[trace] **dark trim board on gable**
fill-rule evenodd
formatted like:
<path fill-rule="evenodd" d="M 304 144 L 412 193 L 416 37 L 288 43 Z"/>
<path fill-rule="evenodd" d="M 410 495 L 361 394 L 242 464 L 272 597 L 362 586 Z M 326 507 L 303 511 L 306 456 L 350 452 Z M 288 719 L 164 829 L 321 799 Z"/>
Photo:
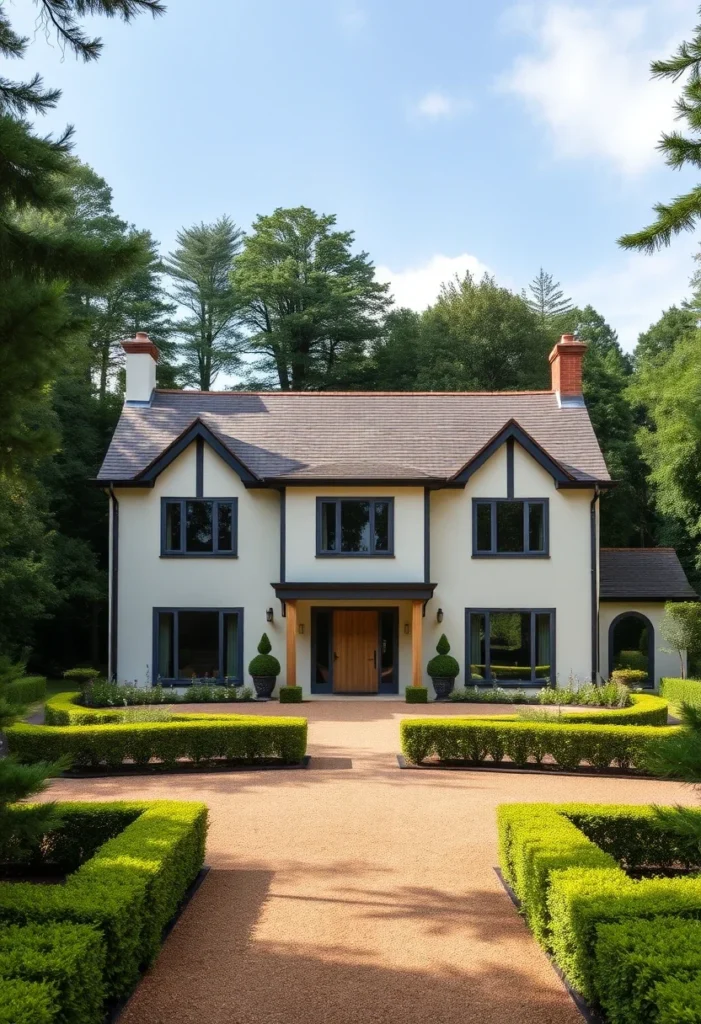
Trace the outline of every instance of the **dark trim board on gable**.
<path fill-rule="evenodd" d="M 512 418 L 505 425 L 464 467 L 451 480 L 464 485 L 477 470 L 482 467 L 501 446 L 511 440 L 516 440 L 553 478 L 557 484 L 565 485 L 573 481 L 574 477 L 568 472 L 555 460 Z M 507 448 L 507 476 L 508 474 L 508 446 Z M 590 486 L 594 486 L 594 480 Z"/>
<path fill-rule="evenodd" d="M 204 422 L 198 418 L 182 433 L 143 471 L 136 478 L 134 484 L 151 484 L 159 474 L 166 468 L 194 441 L 200 439 L 208 444 L 224 462 L 238 474 L 245 486 L 261 486 L 261 481 L 238 459 L 229 450 L 214 434 Z"/>

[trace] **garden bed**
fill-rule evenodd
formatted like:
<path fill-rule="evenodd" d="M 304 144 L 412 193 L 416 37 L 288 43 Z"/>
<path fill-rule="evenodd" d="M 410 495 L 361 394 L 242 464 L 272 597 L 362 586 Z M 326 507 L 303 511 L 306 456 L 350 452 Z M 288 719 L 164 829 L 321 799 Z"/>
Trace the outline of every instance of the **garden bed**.
<path fill-rule="evenodd" d="M 66 779 L 84 779 L 109 777 L 127 777 L 172 774 L 200 774 L 230 772 L 273 771 L 295 770 L 306 769 L 311 759 L 310 755 L 305 755 L 300 761 L 288 763 L 277 760 L 219 760 L 202 764 L 183 760 L 173 765 L 156 762 L 145 764 L 123 763 L 117 766 L 104 766 L 102 770 L 91 768 L 65 770 L 59 777 Z"/>
<path fill-rule="evenodd" d="M 530 763 L 526 765 L 518 765 L 509 761 L 496 762 L 488 760 L 477 762 L 455 761 L 423 761 L 417 764 L 407 760 L 403 755 L 399 754 L 396 758 L 400 769 L 424 771 L 436 770 L 466 772 L 499 772 L 513 774 L 548 774 L 562 776 L 571 776 L 602 777 L 650 780 L 651 775 L 643 770 L 634 768 L 618 768 L 614 767 L 600 768 L 585 764 L 581 764 L 573 768 L 565 769 L 553 762 Z"/>
<path fill-rule="evenodd" d="M 0 969 L 1 1007 L 8 1020 L 79 1021 L 83 1024 L 100 1024 L 106 1012 L 128 996 L 143 971 L 156 956 L 166 929 L 195 889 L 203 867 L 208 812 L 204 804 L 166 802 L 115 804 L 60 804 L 61 824 L 40 842 L 21 866 L 40 880 L 42 867 L 67 873 L 63 885 L 0 881 Z"/>
<path fill-rule="evenodd" d="M 118 724 L 49 726 L 17 723 L 6 730 L 8 749 L 20 762 L 29 764 L 56 760 L 64 756 L 70 757 L 73 771 L 95 770 L 101 772 L 133 766 L 148 770 L 157 765 L 160 770 L 183 770 L 183 762 L 191 762 L 193 766 L 219 765 L 225 761 L 236 767 L 259 764 L 263 767 L 300 765 L 306 753 L 307 737 L 307 721 L 303 718 L 274 718 L 270 717 L 201 715 L 179 717 L 173 721 Z"/>
<path fill-rule="evenodd" d="M 610 1024 L 677 1024 L 701 1019 L 701 887 L 699 847 L 658 821 L 653 807 L 579 805 L 513 804 L 499 807 L 500 868 L 536 938 L 554 960 L 570 986 L 591 1006 L 602 1008 Z M 635 877 L 653 868 L 673 870 L 674 877 Z"/>

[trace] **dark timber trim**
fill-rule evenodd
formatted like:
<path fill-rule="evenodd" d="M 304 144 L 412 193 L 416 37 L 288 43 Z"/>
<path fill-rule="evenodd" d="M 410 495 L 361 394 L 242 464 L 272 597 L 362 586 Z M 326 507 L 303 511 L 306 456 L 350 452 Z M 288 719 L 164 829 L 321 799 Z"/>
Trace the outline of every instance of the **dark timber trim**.
<path fill-rule="evenodd" d="M 110 489 L 109 495 L 112 506 L 112 535 L 111 540 L 112 554 L 111 577 L 110 583 L 111 589 L 109 669 L 108 673 L 111 680 L 117 680 L 118 630 L 118 595 L 119 553 L 119 503 L 114 491 Z"/>
<path fill-rule="evenodd" d="M 592 666 L 591 681 L 597 684 L 600 658 L 599 653 L 599 630 L 598 597 L 599 585 L 597 567 L 598 546 L 597 541 L 596 506 L 599 499 L 599 491 L 596 487 L 590 505 L 590 550 L 591 572 L 591 662 Z"/>
<path fill-rule="evenodd" d="M 280 600 L 371 600 L 430 600 L 437 584 L 424 582 L 384 583 L 273 582 L 271 585 Z"/>
<path fill-rule="evenodd" d="M 507 468 L 506 476 L 507 492 L 507 498 L 514 498 L 514 437 L 509 437 L 506 442 Z"/>
<path fill-rule="evenodd" d="M 427 486 L 424 490 L 424 582 L 428 583 L 430 579 L 431 555 L 430 516 L 431 491 Z"/>
<path fill-rule="evenodd" d="M 198 499 L 204 497 L 204 439 L 199 435 L 196 439 L 196 475 L 195 494 Z"/>
<path fill-rule="evenodd" d="M 227 465 L 234 470 L 246 486 L 262 486 L 262 482 L 238 459 L 227 448 L 202 421 L 198 418 L 135 478 L 134 485 L 150 484 L 168 466 L 194 441 L 199 438 L 206 442 Z"/>
<path fill-rule="evenodd" d="M 484 465 L 497 450 L 510 439 L 517 441 L 553 478 L 560 485 L 567 485 L 575 479 L 554 459 L 519 425 L 515 419 L 511 419 L 474 457 L 470 459 L 460 471 L 451 478 L 455 483 L 465 484 L 475 472 Z"/>
<path fill-rule="evenodd" d="M 283 486 L 279 491 L 280 497 L 280 580 L 284 583 L 286 576 L 286 490 Z"/>

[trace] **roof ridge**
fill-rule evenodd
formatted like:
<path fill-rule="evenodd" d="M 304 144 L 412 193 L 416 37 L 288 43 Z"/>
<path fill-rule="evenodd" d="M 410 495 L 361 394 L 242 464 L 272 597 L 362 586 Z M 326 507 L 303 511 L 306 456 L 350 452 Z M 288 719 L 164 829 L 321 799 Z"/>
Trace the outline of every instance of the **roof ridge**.
<path fill-rule="evenodd" d="M 278 396 L 359 397 L 405 397 L 410 396 L 433 397 L 498 396 L 531 395 L 551 396 L 555 393 L 551 390 L 480 391 L 291 391 L 274 390 L 266 391 L 205 391 L 194 389 L 163 389 L 157 388 L 155 394 L 176 394 L 198 396 L 204 395 L 219 396 L 243 396 L 268 397 L 272 395 Z"/>

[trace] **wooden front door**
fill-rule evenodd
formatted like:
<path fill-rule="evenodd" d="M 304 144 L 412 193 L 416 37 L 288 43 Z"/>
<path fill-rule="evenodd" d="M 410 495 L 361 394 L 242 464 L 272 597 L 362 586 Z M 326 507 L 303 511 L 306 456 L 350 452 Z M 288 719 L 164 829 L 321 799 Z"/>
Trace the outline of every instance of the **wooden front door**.
<path fill-rule="evenodd" d="M 333 689 L 335 693 L 376 693 L 378 689 L 378 642 L 379 626 L 377 611 L 351 610 L 336 610 L 333 616 Z"/>

